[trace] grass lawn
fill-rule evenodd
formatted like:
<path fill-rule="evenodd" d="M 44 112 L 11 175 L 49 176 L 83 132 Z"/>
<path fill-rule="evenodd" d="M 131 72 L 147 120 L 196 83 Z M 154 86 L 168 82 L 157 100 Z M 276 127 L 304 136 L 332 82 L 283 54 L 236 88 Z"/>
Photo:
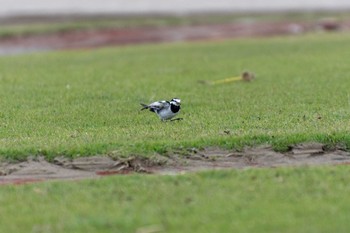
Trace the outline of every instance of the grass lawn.
<path fill-rule="evenodd" d="M 349 86 L 350 34 L 324 35 L 320 34 L 300 37 L 285 37 L 269 39 L 257 39 L 214 42 L 149 45 L 94 50 L 58 52 L 6 57 L 0 57 L 0 156 L 17 159 L 32 155 L 44 155 L 49 158 L 58 155 L 76 156 L 112 153 L 118 155 L 163 153 L 174 148 L 188 147 L 219 146 L 227 148 L 239 148 L 245 145 L 272 144 L 276 149 L 284 150 L 294 142 L 317 141 L 333 146 L 338 142 L 349 148 L 350 142 L 349 130 L 350 96 Z M 140 111 L 139 102 L 147 103 L 161 99 L 170 99 L 174 97 L 182 98 L 182 111 L 179 115 L 184 121 L 163 123 L 152 112 Z M 211 86 L 200 84 L 197 80 L 217 80 L 240 74 L 245 69 L 256 72 L 257 79 L 250 83 L 235 83 Z M 222 133 L 229 130 L 230 134 Z"/>
<path fill-rule="evenodd" d="M 309 141 L 323 142 L 330 146 L 337 144 L 350 148 L 349 124 L 350 98 L 349 84 L 350 34 L 323 35 L 213 42 L 152 45 L 47 53 L 6 57 L 0 57 L 0 154 L 2 158 L 20 159 L 30 155 L 43 155 L 49 158 L 58 155 L 74 156 L 104 154 L 126 155 L 135 154 L 146 156 L 155 152 L 161 153 L 175 148 L 198 147 L 213 145 L 231 148 L 268 143 L 281 150 L 294 143 Z M 349 232 L 349 166 L 334 167 L 257 169 L 226 171 L 216 171 L 174 176 L 137 175 L 106 177 L 102 179 L 67 182 L 49 182 L 18 186 L 1 186 L 0 191 L 0 232 L 191 232 Z M 184 121 L 163 123 L 151 112 L 139 112 L 139 103 L 181 97 L 183 105 L 181 116 Z M 199 84 L 197 80 L 218 80 L 238 74 L 247 69 L 256 73 L 257 79 L 253 82 L 207 86 Z"/>
<path fill-rule="evenodd" d="M 0 188 L 0 232 L 75 232 L 189 232 L 291 232 L 308 232 L 348 232 L 350 225 L 349 219 L 350 201 L 348 195 L 350 191 L 349 178 L 350 167 L 346 166 L 336 167 L 298 168 L 256 169 L 199 173 L 176 176 L 165 176 L 139 175 L 110 177 L 99 180 L 90 180 L 71 182 L 49 182 L 18 186 L 5 186 Z"/>

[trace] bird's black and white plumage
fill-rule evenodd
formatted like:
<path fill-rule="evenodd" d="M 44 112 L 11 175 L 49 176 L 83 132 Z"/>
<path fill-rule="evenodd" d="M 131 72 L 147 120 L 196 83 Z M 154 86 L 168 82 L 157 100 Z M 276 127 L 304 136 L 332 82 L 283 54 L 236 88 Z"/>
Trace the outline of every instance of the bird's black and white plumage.
<path fill-rule="evenodd" d="M 141 103 L 142 109 L 140 110 L 148 109 L 151 111 L 156 113 L 162 121 L 169 120 L 176 116 L 179 112 L 180 110 L 181 100 L 178 98 L 173 98 L 172 100 L 168 101 L 163 100 L 154 102 L 148 105 L 144 104 Z"/>

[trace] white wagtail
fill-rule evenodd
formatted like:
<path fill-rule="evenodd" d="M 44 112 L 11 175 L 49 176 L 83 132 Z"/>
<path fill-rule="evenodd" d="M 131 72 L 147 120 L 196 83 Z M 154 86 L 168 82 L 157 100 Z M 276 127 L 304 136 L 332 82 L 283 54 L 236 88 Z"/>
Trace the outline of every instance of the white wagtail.
<path fill-rule="evenodd" d="M 163 100 L 154 102 L 148 105 L 141 103 L 142 109 L 140 110 L 148 109 L 153 112 L 157 114 L 162 121 L 169 120 L 176 116 L 179 112 L 180 110 L 181 100 L 178 98 L 173 98 L 172 100 L 168 101 Z M 182 120 L 182 118 L 178 118 L 176 119 L 172 119 L 175 120 Z"/>

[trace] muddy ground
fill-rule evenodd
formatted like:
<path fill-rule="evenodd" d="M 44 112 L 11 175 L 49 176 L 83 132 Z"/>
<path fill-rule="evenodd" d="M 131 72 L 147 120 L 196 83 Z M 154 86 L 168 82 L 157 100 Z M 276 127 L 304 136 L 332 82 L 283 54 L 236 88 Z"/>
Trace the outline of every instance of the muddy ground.
<path fill-rule="evenodd" d="M 226 150 L 211 147 L 200 150 L 194 148 L 178 152 L 174 151 L 166 155 L 155 155 L 149 158 L 145 158 L 134 156 L 122 159 L 117 159 L 106 156 L 83 157 L 74 159 L 62 157 L 57 157 L 51 162 L 46 161 L 43 157 L 30 158 L 26 161 L 18 163 L 14 163 L 4 162 L 0 164 L 0 184 L 19 184 L 49 180 L 73 180 L 91 178 L 98 178 L 109 175 L 141 173 L 150 174 L 164 174 L 173 175 L 206 170 L 223 169 L 236 169 L 259 168 L 266 167 L 271 168 L 285 166 L 304 166 L 327 165 L 350 165 L 350 153 L 340 148 L 326 149 L 324 145 L 319 143 L 308 143 L 306 144 L 301 144 L 291 147 L 290 151 L 283 153 L 276 152 L 269 146 L 262 146 L 254 148 L 247 148 L 242 151 Z"/>
<path fill-rule="evenodd" d="M 300 21 L 283 20 L 283 21 L 255 21 L 246 20 L 216 24 L 183 25 L 179 26 L 140 27 L 128 28 L 95 29 L 85 30 L 74 30 L 63 32 L 51 33 L 36 35 L 27 35 L 4 37 L 0 37 L 0 55 L 14 54 L 53 50 L 82 49 L 86 49 L 107 46 L 118 46 L 131 44 L 150 43 L 173 42 L 185 41 L 218 40 L 237 38 L 249 38 L 264 37 L 282 35 L 296 35 L 310 32 L 329 31 L 343 31 L 350 30 L 350 19 L 345 19 L 341 21 L 332 19 L 327 19 Z"/>

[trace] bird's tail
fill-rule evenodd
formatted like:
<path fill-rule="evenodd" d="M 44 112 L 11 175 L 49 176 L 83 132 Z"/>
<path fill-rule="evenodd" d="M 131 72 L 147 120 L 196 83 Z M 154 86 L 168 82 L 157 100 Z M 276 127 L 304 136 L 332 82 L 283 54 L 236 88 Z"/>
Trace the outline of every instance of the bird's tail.
<path fill-rule="evenodd" d="M 141 111 L 149 108 L 149 106 L 145 104 L 141 103 L 139 104 L 143 107 L 140 109 Z"/>

